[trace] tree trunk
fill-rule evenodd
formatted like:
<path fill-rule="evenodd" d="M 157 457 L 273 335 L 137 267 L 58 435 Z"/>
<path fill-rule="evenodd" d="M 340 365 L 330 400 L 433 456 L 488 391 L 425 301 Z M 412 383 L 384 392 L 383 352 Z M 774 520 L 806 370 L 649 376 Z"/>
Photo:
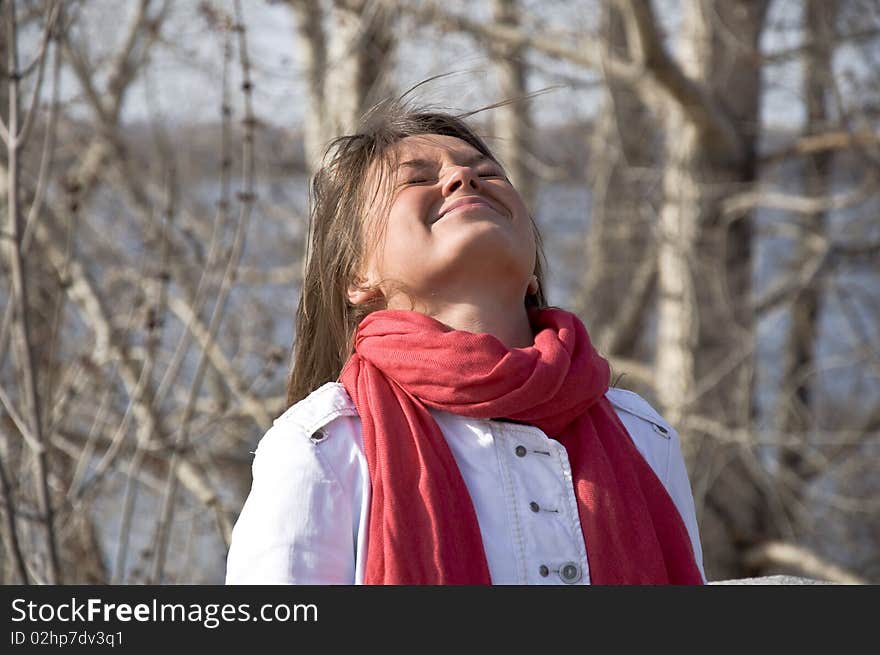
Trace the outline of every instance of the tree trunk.
<path fill-rule="evenodd" d="M 778 399 L 777 422 L 781 434 L 801 435 L 806 446 L 813 408 L 812 378 L 802 374 L 814 367 L 819 314 L 821 305 L 818 283 L 814 282 L 800 292 L 791 307 L 790 324 L 783 356 L 782 388 Z M 804 59 L 804 91 L 807 107 L 807 118 L 803 133 L 808 137 L 829 130 L 827 109 L 831 93 L 834 21 L 838 6 L 836 1 L 822 0 L 808 0 L 804 8 L 804 30 L 805 40 L 815 45 L 806 52 Z M 796 267 L 816 257 L 815 244 L 826 237 L 826 216 L 824 211 L 802 215 L 802 236 L 795 244 L 793 263 Z M 830 178 L 833 155 L 830 150 L 808 156 L 805 161 L 804 180 L 805 195 L 812 198 L 825 196 L 830 190 Z M 781 465 L 793 474 L 792 479 L 807 482 L 819 472 L 814 464 L 804 457 L 803 448 L 785 448 L 781 454 Z"/>
<path fill-rule="evenodd" d="M 307 166 L 310 174 L 316 170 L 325 147 L 330 140 L 353 129 L 359 117 L 377 101 L 391 92 L 392 84 L 389 74 L 396 46 L 393 27 L 394 15 L 381 4 L 360 0 L 333 0 L 330 16 L 331 30 L 324 30 L 326 4 L 318 0 L 291 0 L 290 5 L 297 15 L 299 50 L 305 66 L 309 97 L 304 130 L 304 136 Z"/>
<path fill-rule="evenodd" d="M 707 576 L 711 579 L 743 576 L 742 550 L 752 539 L 772 533 L 766 517 L 768 503 L 749 447 L 717 442 L 688 429 L 687 417 L 696 413 L 731 429 L 749 426 L 751 417 L 751 388 L 754 329 L 750 306 L 752 224 L 747 214 L 729 225 L 721 219 L 720 202 L 727 194 L 754 179 L 754 156 L 762 74 L 754 60 L 765 18 L 768 0 L 713 1 L 690 0 L 684 3 L 680 50 L 683 73 L 702 88 L 729 120 L 739 139 L 739 153 L 733 153 L 693 120 L 681 105 L 672 105 L 666 123 L 666 168 L 663 183 L 664 199 L 660 216 L 658 330 L 656 365 L 656 389 L 667 417 L 681 427 L 701 520 Z"/>
<path fill-rule="evenodd" d="M 527 67 L 524 48 L 515 46 L 492 46 L 493 64 L 499 85 L 499 92 L 501 100 L 516 100 L 512 103 L 495 109 L 494 118 L 494 131 L 498 141 L 495 149 L 504 166 L 510 179 L 521 195 L 530 212 L 535 212 L 534 195 L 536 191 L 535 176 L 527 162 L 533 155 L 531 145 L 533 130 L 530 108 L 527 100 L 522 99 L 527 93 Z M 519 26 L 519 0 L 493 0 L 493 15 L 497 24 L 515 28 Z"/>
<path fill-rule="evenodd" d="M 649 172 L 656 161 L 656 126 L 642 101 L 633 88 L 612 78 L 606 78 L 602 104 L 592 132 L 589 163 L 590 223 L 586 246 L 587 258 L 583 290 L 575 303 L 575 309 L 583 318 L 597 347 L 606 355 L 638 359 L 637 348 L 647 313 L 652 306 L 651 298 L 656 274 L 655 250 L 649 247 L 656 218 L 643 210 L 656 201 L 657 185 Z M 622 16 L 616 6 L 603 5 L 602 47 L 618 58 L 625 58 L 628 47 Z"/>
<path fill-rule="evenodd" d="M 295 15 L 297 26 L 297 49 L 303 65 L 307 94 L 306 112 L 303 123 L 303 134 L 306 165 L 311 174 L 320 161 L 328 130 L 326 126 L 324 88 L 324 79 L 327 67 L 326 43 L 322 21 L 323 13 L 320 0 L 290 0 L 290 6 Z"/>

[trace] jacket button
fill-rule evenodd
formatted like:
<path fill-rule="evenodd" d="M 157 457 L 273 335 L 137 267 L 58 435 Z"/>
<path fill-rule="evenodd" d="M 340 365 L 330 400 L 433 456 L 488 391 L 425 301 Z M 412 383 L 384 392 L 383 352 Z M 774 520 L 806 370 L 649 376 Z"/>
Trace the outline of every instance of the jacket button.
<path fill-rule="evenodd" d="M 523 446 L 522 445 L 518 445 L 515 449 L 515 454 L 519 457 L 525 457 L 527 453 L 527 449 Z"/>
<path fill-rule="evenodd" d="M 560 578 L 567 584 L 573 584 L 580 580 L 582 575 L 581 568 L 576 562 L 569 562 L 560 567 L 559 574 Z"/>
<path fill-rule="evenodd" d="M 310 437 L 311 440 L 316 443 L 321 441 L 325 439 L 327 435 L 324 430 L 320 429 L 312 433 Z"/>
<path fill-rule="evenodd" d="M 549 568 L 545 565 L 541 565 L 539 568 L 539 574 L 543 577 L 547 577 L 549 574 Z"/>
<path fill-rule="evenodd" d="M 540 507 L 537 502 L 531 501 L 533 502 L 530 502 L 529 506 L 532 512 L 536 512 L 536 513 L 540 511 Z"/>

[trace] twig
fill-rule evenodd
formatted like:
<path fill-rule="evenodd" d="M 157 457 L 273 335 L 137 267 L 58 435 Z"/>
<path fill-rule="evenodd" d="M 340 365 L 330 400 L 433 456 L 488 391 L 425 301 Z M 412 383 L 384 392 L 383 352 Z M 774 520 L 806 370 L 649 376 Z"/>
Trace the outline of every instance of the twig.
<path fill-rule="evenodd" d="M 60 4 L 56 2 L 50 7 L 39 52 L 37 56 L 38 60 L 37 78 L 35 82 L 30 105 L 24 116 L 18 135 L 16 139 L 21 147 L 28 140 L 31 129 L 34 123 L 34 117 L 36 113 L 37 105 L 41 93 L 47 48 L 51 38 L 53 28 L 60 12 Z M 19 80 L 24 76 L 19 72 L 17 76 Z"/>
<path fill-rule="evenodd" d="M 29 210 L 25 220 L 21 247 L 22 253 L 26 254 L 33 236 L 35 223 L 38 219 L 47 191 L 47 183 L 53 167 L 55 139 L 58 118 L 61 63 L 61 48 L 56 36 L 54 51 L 52 95 L 43 143 L 37 179 Z M 49 341 L 50 349 L 44 382 L 44 398 L 51 398 L 53 365 L 58 341 L 58 329 L 62 316 L 63 296 L 56 305 L 56 312 L 51 336 Z M 6 333 L 6 320 L 12 316 L 4 315 L 2 328 L 0 328 L 0 353 L 5 351 Z M 72 246 L 69 233 L 68 238 L 68 247 Z M 4 355 L 0 354 L 0 366 Z M 59 6 L 59 16 L 61 11 Z"/>
<path fill-rule="evenodd" d="M 110 389 L 106 388 L 93 419 L 85 444 L 80 453 L 66 496 L 69 502 L 75 497 L 75 491 L 80 488 L 82 480 L 88 467 L 92 462 L 95 446 L 101 430 L 100 426 L 102 425 L 110 407 L 111 393 Z M 117 361 L 111 374 L 111 379 L 116 376 Z"/>
<path fill-rule="evenodd" d="M 227 221 L 231 198 L 231 108 L 227 84 L 232 53 L 231 39 L 227 30 L 223 45 L 223 65 L 221 83 L 223 97 L 221 105 L 220 182 L 220 193 L 211 235 L 208 257 L 191 303 L 174 296 L 169 301 L 169 307 L 186 325 L 169 364 L 156 392 L 156 402 L 161 403 L 175 381 L 183 362 L 190 336 L 194 336 L 209 354 L 212 364 L 233 393 L 241 393 L 246 387 L 237 381 L 237 377 L 222 351 L 208 336 L 209 331 L 202 323 L 199 317 L 207 295 L 209 278 L 220 253 L 220 234 Z M 270 419 L 261 403 L 245 392 L 242 402 L 262 429 L 269 426 Z M 240 271 L 236 271 L 236 281 L 240 280 Z"/>
<path fill-rule="evenodd" d="M 755 315 L 762 315 L 788 300 L 794 300 L 806 289 L 812 286 L 831 260 L 830 257 L 831 249 L 826 245 L 801 265 L 801 267 L 786 279 L 767 291 L 753 302 L 752 310 Z"/>
<path fill-rule="evenodd" d="M 270 427 L 272 420 L 263 403 L 247 391 L 247 385 L 241 379 L 233 366 L 211 335 L 208 327 L 204 326 L 184 299 L 174 296 L 169 298 L 169 307 L 189 328 L 203 350 L 207 354 L 210 364 L 220 375 L 226 385 L 238 399 L 247 414 L 251 416 L 260 428 L 265 430 Z"/>
<path fill-rule="evenodd" d="M 164 273 L 168 270 L 169 247 L 165 232 L 174 215 L 173 202 L 173 193 L 169 190 L 163 216 L 161 239 L 163 245 L 159 271 L 153 283 L 153 293 L 148 295 L 155 295 L 154 306 L 148 310 L 148 332 L 141 377 L 146 383 L 141 389 L 141 402 L 152 406 L 152 400 L 147 395 L 146 390 L 152 387 L 151 382 L 155 359 L 155 354 L 161 335 L 162 316 L 165 311 L 168 276 Z M 138 435 L 136 452 L 130 463 L 126 476 L 126 485 L 120 522 L 119 539 L 111 582 L 120 584 L 124 581 L 125 567 L 132 517 L 137 497 L 137 477 L 147 446 L 154 436 L 142 428 Z M 171 170 L 166 174 L 166 184 L 169 188 L 176 176 L 172 158 Z"/>
<path fill-rule="evenodd" d="M 3 516 L 3 534 L 6 550 L 11 553 L 17 575 L 23 585 L 29 585 L 29 578 L 19 542 L 16 524 L 15 505 L 12 501 L 12 493 L 3 462 L 0 457 L 0 512 Z"/>
<path fill-rule="evenodd" d="M 0 402 L 27 444 L 34 453 L 42 453 L 46 450 L 44 444 L 33 435 L 26 421 L 16 409 L 14 404 L 10 396 L 6 392 L 2 385 L 0 385 Z"/>
<path fill-rule="evenodd" d="M 615 312 L 613 320 L 601 330 L 598 339 L 598 343 L 602 344 L 603 350 L 612 354 L 620 351 L 622 344 L 628 344 L 635 340 L 639 329 L 642 323 L 642 317 L 650 303 L 651 296 L 656 287 L 657 273 L 657 258 L 654 252 L 645 252 L 633 275 L 631 284 Z M 650 374 L 647 379 L 652 380 Z"/>

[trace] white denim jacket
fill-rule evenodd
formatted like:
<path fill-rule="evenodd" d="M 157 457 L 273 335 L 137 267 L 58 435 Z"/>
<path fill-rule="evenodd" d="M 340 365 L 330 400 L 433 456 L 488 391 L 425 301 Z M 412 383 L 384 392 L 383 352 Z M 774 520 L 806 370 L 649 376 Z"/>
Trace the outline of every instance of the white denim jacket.
<path fill-rule="evenodd" d="M 359 416 L 353 402 L 341 383 L 329 382 L 289 408 L 262 437 L 254 454 L 252 488 L 233 530 L 226 571 L 226 584 L 363 584 L 371 490 Z M 567 453 L 563 445 L 535 427 L 494 420 L 475 419 L 430 409 L 454 455 L 474 505 L 493 584 L 589 584 L 590 576 Z M 702 555 L 693 499 L 676 431 L 639 395 L 613 387 L 606 394 L 639 450 L 668 491 L 685 522 L 701 573 Z"/>

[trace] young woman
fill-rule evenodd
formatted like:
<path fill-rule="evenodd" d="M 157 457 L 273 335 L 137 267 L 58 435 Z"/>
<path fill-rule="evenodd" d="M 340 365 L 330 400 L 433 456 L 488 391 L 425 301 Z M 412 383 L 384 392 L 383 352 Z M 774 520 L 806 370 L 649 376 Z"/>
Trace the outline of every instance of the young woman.
<path fill-rule="evenodd" d="M 639 395 L 610 387 L 610 364 L 594 349 L 579 317 L 544 301 L 541 237 L 522 200 L 485 142 L 459 117 L 387 101 L 367 115 L 357 133 L 334 140 L 313 182 L 308 259 L 297 319 L 297 335 L 288 390 L 289 408 L 262 438 L 254 455 L 252 488 L 234 529 L 227 565 L 227 583 L 376 584 L 699 584 L 705 581 L 692 496 L 676 432 Z"/>

